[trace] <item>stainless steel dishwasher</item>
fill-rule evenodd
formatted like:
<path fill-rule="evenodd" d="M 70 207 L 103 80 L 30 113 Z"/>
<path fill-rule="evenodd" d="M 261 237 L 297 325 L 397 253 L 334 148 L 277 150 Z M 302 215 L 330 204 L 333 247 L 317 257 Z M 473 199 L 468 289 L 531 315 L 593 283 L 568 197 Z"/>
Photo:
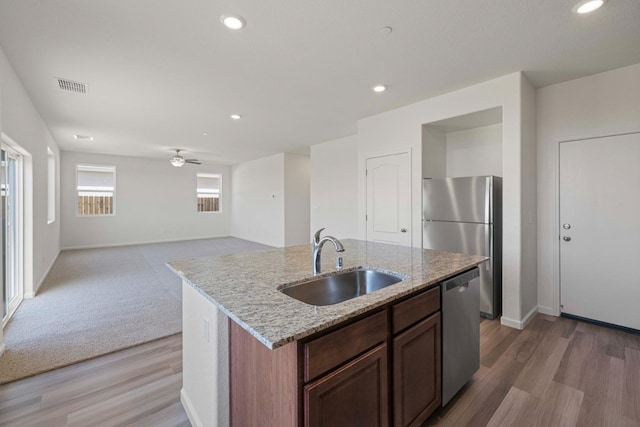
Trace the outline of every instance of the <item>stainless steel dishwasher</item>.
<path fill-rule="evenodd" d="M 479 368 L 480 359 L 479 326 L 480 321 L 479 274 L 478 267 L 441 282 L 442 305 L 441 309 L 442 319 L 442 402 L 443 406 L 457 393 Z"/>

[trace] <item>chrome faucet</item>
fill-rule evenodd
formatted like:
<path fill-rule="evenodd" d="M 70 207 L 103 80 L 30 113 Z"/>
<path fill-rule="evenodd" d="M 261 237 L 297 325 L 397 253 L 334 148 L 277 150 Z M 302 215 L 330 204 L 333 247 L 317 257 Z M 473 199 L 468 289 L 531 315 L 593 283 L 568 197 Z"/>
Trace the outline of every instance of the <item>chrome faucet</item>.
<path fill-rule="evenodd" d="M 320 273 L 321 267 L 321 251 L 324 244 L 328 241 L 332 242 L 335 248 L 335 252 L 344 252 L 345 250 L 341 242 L 336 238 L 332 236 L 326 236 L 321 238 L 320 235 L 324 228 L 322 228 L 315 233 L 313 243 L 312 262 L 313 274 L 316 275 Z"/>

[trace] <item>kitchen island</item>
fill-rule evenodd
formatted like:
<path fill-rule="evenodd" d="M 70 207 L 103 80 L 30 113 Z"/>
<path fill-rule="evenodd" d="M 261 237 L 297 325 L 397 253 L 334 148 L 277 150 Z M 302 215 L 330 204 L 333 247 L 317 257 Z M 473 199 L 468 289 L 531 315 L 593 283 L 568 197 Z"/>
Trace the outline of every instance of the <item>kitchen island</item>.
<path fill-rule="evenodd" d="M 193 425 L 228 426 L 230 414 L 238 414 L 237 405 L 245 405 L 246 413 L 261 406 L 252 400 L 250 387 L 268 403 L 262 411 L 261 425 L 272 423 L 300 425 L 304 417 L 302 384 L 317 379 L 301 365 L 309 341 L 347 325 L 361 325 L 361 335 L 366 333 L 371 316 L 378 318 L 380 325 L 371 324 L 373 330 L 387 327 L 387 309 L 397 302 L 437 287 L 440 281 L 472 268 L 485 261 L 485 257 L 426 250 L 355 240 L 342 240 L 346 252 L 337 253 L 327 246 L 322 253 L 321 275 L 336 273 L 336 255 L 343 258 L 342 272 L 363 266 L 396 274 L 404 278 L 401 282 L 338 304 L 318 307 L 303 303 L 280 292 L 281 288 L 312 279 L 311 258 L 311 245 L 305 245 L 169 263 L 170 267 L 183 278 L 183 389 L 180 396 Z M 237 401 L 241 391 L 243 403 Z M 275 387 L 265 395 L 271 384 Z M 383 331 L 384 339 L 391 334 Z M 287 396 L 286 389 L 293 395 Z"/>

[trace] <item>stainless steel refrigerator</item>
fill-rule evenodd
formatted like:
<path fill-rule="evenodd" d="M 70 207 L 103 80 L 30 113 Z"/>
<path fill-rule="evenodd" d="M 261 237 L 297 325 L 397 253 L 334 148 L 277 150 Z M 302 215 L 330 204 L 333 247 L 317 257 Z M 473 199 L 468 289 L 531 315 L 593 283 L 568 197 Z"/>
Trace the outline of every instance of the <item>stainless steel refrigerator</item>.
<path fill-rule="evenodd" d="M 491 259 L 480 266 L 480 315 L 492 319 L 500 315 L 502 310 L 502 178 L 493 176 L 470 177 L 435 179 L 423 179 L 423 248 L 486 256 Z"/>

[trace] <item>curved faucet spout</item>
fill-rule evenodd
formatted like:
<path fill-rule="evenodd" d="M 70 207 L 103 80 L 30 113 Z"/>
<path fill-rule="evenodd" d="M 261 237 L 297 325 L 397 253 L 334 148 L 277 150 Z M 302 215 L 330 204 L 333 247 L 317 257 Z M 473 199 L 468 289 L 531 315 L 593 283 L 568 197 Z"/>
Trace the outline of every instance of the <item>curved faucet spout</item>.
<path fill-rule="evenodd" d="M 316 275 L 320 273 L 321 267 L 321 251 L 324 244 L 329 241 L 333 243 L 336 252 L 343 252 L 345 251 L 344 247 L 340 241 L 335 237 L 331 236 L 320 237 L 321 233 L 324 229 L 324 227 L 315 233 L 313 243 L 312 262 L 313 274 Z"/>
<path fill-rule="evenodd" d="M 320 242 L 320 236 L 322 231 L 326 229 L 324 228 L 320 228 L 322 229 L 317 230 L 314 235 L 314 243 L 316 243 L 316 244 Z"/>
<path fill-rule="evenodd" d="M 321 239 L 321 240 L 319 244 L 321 246 L 328 241 L 332 242 L 334 246 L 336 252 L 343 252 L 345 251 L 344 247 L 340 241 L 336 238 L 332 236 L 326 236 Z"/>

